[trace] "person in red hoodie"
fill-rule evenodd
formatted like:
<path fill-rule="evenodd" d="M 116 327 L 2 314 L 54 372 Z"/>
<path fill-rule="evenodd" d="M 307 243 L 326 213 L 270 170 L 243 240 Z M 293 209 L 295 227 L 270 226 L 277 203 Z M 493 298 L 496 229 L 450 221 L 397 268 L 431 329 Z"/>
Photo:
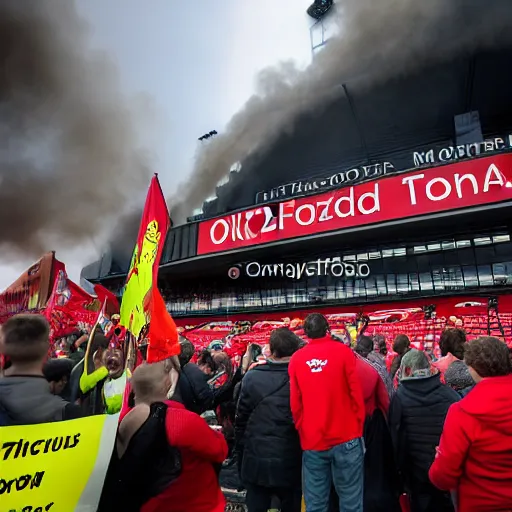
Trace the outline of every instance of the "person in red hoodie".
<path fill-rule="evenodd" d="M 483 337 L 467 343 L 465 350 L 465 361 L 476 384 L 472 391 L 465 398 L 451 406 L 448 412 L 436 457 L 429 471 L 430 480 L 439 489 L 451 491 L 457 501 L 457 512 L 503 512 L 512 510 L 512 369 L 507 346 L 495 337 Z"/>
<path fill-rule="evenodd" d="M 326 512 L 329 508 L 330 490 L 332 481 L 345 512 L 363 512 L 364 451 L 363 432 L 365 417 L 365 405 L 356 365 L 356 357 L 350 348 L 330 338 L 328 322 L 322 314 L 314 313 L 305 318 L 304 331 L 311 342 L 292 356 L 289 366 L 290 384 L 290 400 L 293 419 L 299 433 L 303 454 L 303 481 L 306 510 L 310 512 Z"/>
<path fill-rule="evenodd" d="M 118 433 L 117 445 L 118 467 L 122 465 L 126 457 L 132 462 L 134 453 L 138 453 L 140 458 L 153 448 L 152 436 L 156 435 L 155 431 L 148 433 L 144 427 L 154 419 L 159 410 L 163 408 L 163 433 L 168 445 L 160 449 L 164 454 L 163 460 L 144 461 L 139 460 L 138 464 L 146 464 L 146 472 L 157 471 L 151 483 L 152 489 L 139 489 L 138 493 L 146 494 L 139 512 L 224 512 L 225 500 L 220 488 L 215 465 L 219 465 L 227 458 L 228 447 L 223 435 L 211 429 L 203 418 L 188 410 L 180 403 L 168 398 L 172 391 L 176 388 L 179 372 L 179 362 L 173 362 L 172 358 L 161 363 L 148 364 L 144 363 L 135 369 L 132 379 L 132 385 L 135 397 L 135 407 L 122 413 Z M 166 467 L 170 464 L 171 453 L 166 459 L 164 450 L 177 450 L 177 466 Z M 102 510 L 109 510 L 106 503 Z"/>

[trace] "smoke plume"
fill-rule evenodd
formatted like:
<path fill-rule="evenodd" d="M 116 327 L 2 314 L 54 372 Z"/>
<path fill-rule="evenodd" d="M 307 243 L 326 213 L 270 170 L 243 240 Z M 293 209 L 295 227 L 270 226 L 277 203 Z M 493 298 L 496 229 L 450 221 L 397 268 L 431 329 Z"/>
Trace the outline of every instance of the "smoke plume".
<path fill-rule="evenodd" d="M 139 148 L 133 121 L 132 105 L 121 96 L 115 67 L 104 54 L 94 51 L 89 47 L 87 26 L 77 13 L 72 0 L 1 0 L 0 5 L 0 241 L 4 255 L 34 255 L 51 248 L 46 245 L 49 238 L 64 248 L 75 247 L 103 230 L 111 218 L 122 211 L 126 200 L 148 184 L 147 154 Z"/>
<path fill-rule="evenodd" d="M 227 174 L 232 164 L 258 152 L 263 152 L 282 134 L 293 130 L 294 123 L 300 115 L 325 106 L 342 93 L 341 85 L 346 81 L 360 90 L 384 83 L 393 78 L 413 73 L 419 69 L 482 49 L 510 44 L 512 40 L 512 9 L 508 0 L 337 0 L 335 13 L 340 35 L 330 40 L 305 71 L 301 72 L 288 63 L 262 71 L 257 92 L 232 119 L 225 132 L 214 139 L 198 153 L 192 175 L 179 189 L 171 201 L 173 220 L 181 222 L 208 197 L 215 191 L 216 184 Z"/>

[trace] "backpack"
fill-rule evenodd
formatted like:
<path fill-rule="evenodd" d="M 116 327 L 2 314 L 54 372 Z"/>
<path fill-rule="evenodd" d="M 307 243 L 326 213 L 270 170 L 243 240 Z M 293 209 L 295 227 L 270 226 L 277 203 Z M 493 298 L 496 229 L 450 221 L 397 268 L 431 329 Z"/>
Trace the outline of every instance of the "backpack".
<path fill-rule="evenodd" d="M 169 445 L 165 425 L 167 411 L 168 407 L 164 403 L 158 402 L 151 405 L 149 417 L 132 437 L 123 456 L 119 458 L 115 447 L 107 473 L 98 512 L 110 512 L 114 510 L 123 510 L 123 512 L 139 512 L 142 506 L 150 499 L 162 493 L 181 473 L 181 455 L 178 449 Z"/>

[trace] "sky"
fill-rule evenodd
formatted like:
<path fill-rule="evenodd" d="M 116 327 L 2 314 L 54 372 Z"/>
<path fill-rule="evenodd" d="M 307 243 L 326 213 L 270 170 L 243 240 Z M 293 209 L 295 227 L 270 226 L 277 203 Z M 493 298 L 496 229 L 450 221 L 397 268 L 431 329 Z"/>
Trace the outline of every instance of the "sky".
<path fill-rule="evenodd" d="M 306 66 L 311 58 L 310 27 L 313 23 L 304 12 L 312 0 L 197 0 L 189 2 L 162 0 L 108 0 L 75 0 L 79 11 L 90 26 L 91 46 L 108 54 L 118 69 L 124 93 L 151 112 L 151 116 L 140 116 L 141 130 L 150 151 L 154 172 L 158 172 L 164 193 L 168 197 L 179 182 L 185 181 L 192 167 L 199 136 L 214 129 L 220 132 L 230 119 L 253 93 L 256 75 L 260 70 L 284 60 L 294 60 L 300 68 Z M 59 246 L 45 248 L 56 251 L 57 258 L 64 262 L 71 278 L 78 283 L 82 267 L 98 258 L 102 248 L 99 241 L 91 240 L 73 250 L 59 250 Z M 33 263 L 33 259 L 19 260 L 15 263 L 3 261 L 0 256 L 0 289 L 4 289 Z"/>

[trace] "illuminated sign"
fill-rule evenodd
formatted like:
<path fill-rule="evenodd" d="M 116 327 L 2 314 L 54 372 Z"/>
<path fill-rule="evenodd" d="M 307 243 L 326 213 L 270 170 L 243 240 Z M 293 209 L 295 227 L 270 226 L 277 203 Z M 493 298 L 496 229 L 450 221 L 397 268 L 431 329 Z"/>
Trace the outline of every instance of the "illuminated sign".
<path fill-rule="evenodd" d="M 391 221 L 411 219 L 415 217 L 453 211 L 512 200 L 512 152 L 437 167 L 426 170 L 416 170 L 386 177 L 375 181 L 298 199 L 283 201 L 272 206 L 264 206 L 204 221 L 199 224 L 198 255 L 231 250 L 290 239 Z"/>
<path fill-rule="evenodd" d="M 335 278 L 352 279 L 364 279 L 370 275 L 370 269 L 368 264 L 346 261 L 342 261 L 340 257 L 320 259 L 311 262 L 289 263 L 263 264 L 255 261 L 246 263 L 241 266 L 245 276 L 252 278 L 269 277 L 285 278 L 299 280 L 304 277 L 323 276 L 331 276 Z M 228 276 L 232 279 L 237 279 L 241 276 L 240 267 L 231 267 L 228 272 Z"/>

